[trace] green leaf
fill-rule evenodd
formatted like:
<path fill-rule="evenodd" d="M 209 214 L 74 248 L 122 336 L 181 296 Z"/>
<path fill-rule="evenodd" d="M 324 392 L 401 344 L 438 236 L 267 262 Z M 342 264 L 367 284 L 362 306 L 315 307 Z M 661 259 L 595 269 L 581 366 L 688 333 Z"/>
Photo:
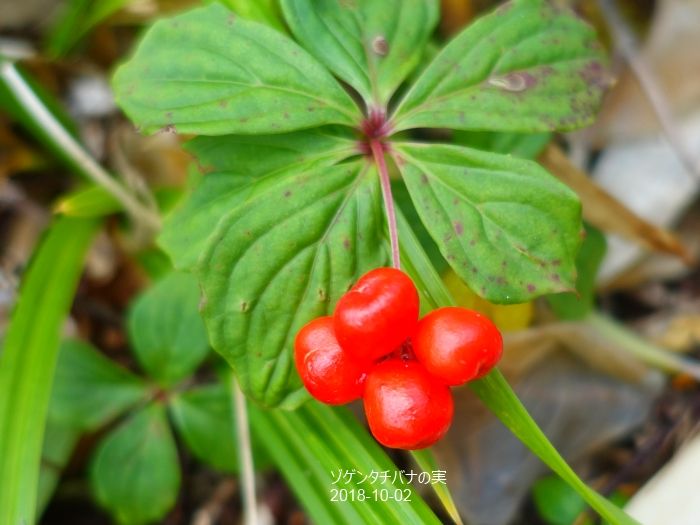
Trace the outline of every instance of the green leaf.
<path fill-rule="evenodd" d="M 571 290 L 575 281 L 575 258 L 581 239 L 581 208 L 576 194 L 534 162 L 456 146 L 412 144 L 395 145 L 404 179 L 421 219 L 452 268 L 478 294 L 495 303 L 522 303 L 542 294 Z"/>
<path fill-rule="evenodd" d="M 194 275 L 174 272 L 159 280 L 135 301 L 128 314 L 128 333 L 136 356 L 140 364 L 149 375 L 166 385 L 172 385 L 193 373 L 207 355 L 209 348 L 205 326 L 197 309 L 200 297 L 199 287 Z"/>
<path fill-rule="evenodd" d="M 122 204 L 109 192 L 101 186 L 93 185 L 80 189 L 70 193 L 60 198 L 54 208 L 55 212 L 65 215 L 75 217 L 100 217 L 118 212 L 122 209 Z"/>
<path fill-rule="evenodd" d="M 515 394 L 499 370 L 495 369 L 483 379 L 469 383 L 470 387 L 486 406 L 515 436 L 580 495 L 588 504 L 613 525 L 641 525 L 620 509 L 586 485 L 575 473 L 565 461 L 537 425 Z M 402 263 L 404 268 L 412 277 L 420 293 L 422 303 L 432 309 L 442 306 L 454 306 L 455 302 L 429 260 L 402 214 L 398 213 L 397 218 L 401 244 Z"/>
<path fill-rule="evenodd" d="M 235 424 L 233 416 L 230 396 L 226 388 L 222 384 L 210 385 L 179 393 L 172 398 L 169 406 L 174 423 L 187 446 L 197 458 L 219 470 L 234 473 L 238 471 L 238 452 L 236 443 Z"/>
<path fill-rule="evenodd" d="M 316 58 L 340 78 L 358 91 L 368 105 L 377 105 L 385 107 L 392 94 L 418 64 L 428 39 L 438 19 L 438 3 L 434 0 L 387 0 L 380 2 L 372 0 L 360 0 L 349 2 L 342 0 L 282 0 L 281 4 L 285 18 L 296 39 Z"/>
<path fill-rule="evenodd" d="M 398 476 L 399 469 L 346 408 L 330 407 L 311 400 L 294 412 L 278 410 L 262 410 L 254 406 L 250 406 L 250 419 L 254 433 L 263 442 L 272 458 L 314 523 L 340 525 L 393 524 L 440 524 L 438 519 L 405 478 Z M 382 501 L 380 491 L 376 497 L 372 491 L 386 489 L 388 495 L 408 496 L 408 501 Z M 334 489 L 354 490 L 353 496 L 347 496 L 347 501 L 332 501 Z M 388 481 L 371 483 L 371 472 L 389 472 Z M 361 474 L 351 480 L 337 479 L 339 471 L 354 471 Z M 360 501 L 359 489 L 365 489 L 366 500 Z M 362 484 L 361 480 L 364 476 L 369 476 Z"/>
<path fill-rule="evenodd" d="M 83 429 L 94 430 L 110 421 L 137 402 L 146 398 L 148 390 L 144 382 L 126 370 L 117 365 L 93 348 L 90 344 L 76 340 L 69 340 L 62 343 L 57 366 L 49 411 L 50 416 L 56 421 Z"/>
<path fill-rule="evenodd" d="M 141 525 L 159 520 L 175 505 L 180 483 L 180 472 L 176 447 L 162 406 L 154 404 L 138 412 L 105 437 L 96 450 L 90 466 L 90 484 L 96 500 L 112 514 L 117 522 L 123 525 Z"/>
<path fill-rule="evenodd" d="M 206 172 L 199 181 L 190 197 L 167 218 L 159 242 L 170 255 L 176 267 L 180 269 L 192 269 L 203 251 L 219 220 L 228 212 L 259 191 L 262 178 L 284 170 L 298 170 L 327 166 L 355 151 L 355 142 L 325 129 L 318 129 L 279 135 L 257 136 L 245 136 L 199 137 L 187 143 L 186 147 L 196 158 L 201 170 Z"/>
<path fill-rule="evenodd" d="M 198 181 L 190 195 L 166 217 L 162 231 L 157 242 L 169 255 L 176 269 L 189 271 L 195 268 L 210 238 L 216 230 L 216 226 L 225 214 L 248 200 L 255 192 L 258 186 L 258 178 L 249 176 L 240 176 L 225 172 L 197 176 Z"/>
<path fill-rule="evenodd" d="M 606 252 L 606 238 L 598 229 L 586 224 L 586 235 L 576 261 L 577 272 L 576 293 L 568 293 L 547 296 L 547 300 L 557 316 L 564 320 L 581 320 L 594 310 L 595 302 L 595 282 L 598 270 Z"/>
<path fill-rule="evenodd" d="M 175 425 L 188 447 L 197 458 L 215 468 L 227 472 L 238 472 L 238 456 L 235 419 L 233 415 L 233 407 L 229 389 L 220 382 L 179 393 L 171 399 L 170 408 Z M 254 449 L 255 466 L 258 470 L 268 462 L 265 455 L 260 453 L 260 449 Z"/>
<path fill-rule="evenodd" d="M 151 246 L 134 254 L 136 260 L 147 275 L 150 280 L 157 280 L 162 278 L 173 271 L 173 267 L 169 257 L 163 250 L 155 246 Z"/>
<path fill-rule="evenodd" d="M 454 131 L 453 138 L 455 144 L 488 151 L 496 153 L 508 154 L 531 160 L 535 160 L 552 139 L 552 134 L 547 132 L 530 134 L 519 133 L 499 132 L 469 131 Z"/>
<path fill-rule="evenodd" d="M 559 478 L 554 476 L 548 476 L 537 481 L 533 487 L 533 499 L 538 513 L 548 525 L 573 525 L 580 514 L 586 510 L 586 502 L 572 488 Z"/>
<path fill-rule="evenodd" d="M 217 135 L 233 133 L 251 134 L 262 133 L 279 133 L 329 124 L 356 125 L 361 117 L 357 106 L 330 74 L 301 48 L 279 32 L 261 24 L 243 19 L 219 4 L 212 5 L 156 22 L 145 35 L 132 59 L 118 69 L 113 80 L 117 101 L 131 119 L 147 133 L 165 129 L 186 133 Z"/>
<path fill-rule="evenodd" d="M 399 105 L 393 120 L 395 130 L 426 127 L 445 127 L 457 129 L 532 132 L 576 129 L 592 123 L 603 93 L 609 82 L 602 48 L 596 43 L 594 30 L 567 10 L 553 5 L 548 0 L 513 0 L 469 26 L 450 42 L 425 70 Z"/>
<path fill-rule="evenodd" d="M 56 22 L 50 29 L 45 46 L 47 54 L 52 57 L 62 57 L 72 50 L 77 43 L 94 27 L 116 12 L 135 0 L 69 0 L 64 6 L 58 17 Z"/>
<path fill-rule="evenodd" d="M 375 169 L 362 159 L 318 170 L 284 175 L 244 204 L 234 209 L 220 222 L 200 263 L 199 272 L 204 294 L 204 314 L 212 345 L 233 367 L 243 390 L 250 398 L 265 406 L 284 405 L 291 408 L 307 397 L 294 368 L 292 353 L 293 339 L 299 328 L 311 319 L 328 313 L 338 299 L 363 272 L 380 265 L 386 260 L 383 242 L 383 217 L 379 180 Z"/>
<path fill-rule="evenodd" d="M 281 31 L 286 31 L 276 0 L 220 0 L 220 2 L 242 17 L 265 24 Z"/>
<path fill-rule="evenodd" d="M 35 252 L 29 267 L 23 278 L 18 300 L 10 321 L 0 356 L 0 498 L 0 523 L 11 525 L 34 522 L 41 451 L 54 371 L 59 348 L 61 328 L 68 313 L 82 268 L 84 256 L 98 228 L 98 223 L 91 220 L 68 218 L 59 218 L 50 227 Z"/>
<path fill-rule="evenodd" d="M 229 135 L 213 137 L 201 136 L 189 141 L 185 144 L 185 149 L 195 156 L 199 168 L 205 175 L 214 172 L 224 172 L 236 176 L 258 177 L 288 169 L 290 165 L 322 165 L 357 153 L 356 139 L 342 128 L 326 127 L 282 134 L 264 135 Z"/>

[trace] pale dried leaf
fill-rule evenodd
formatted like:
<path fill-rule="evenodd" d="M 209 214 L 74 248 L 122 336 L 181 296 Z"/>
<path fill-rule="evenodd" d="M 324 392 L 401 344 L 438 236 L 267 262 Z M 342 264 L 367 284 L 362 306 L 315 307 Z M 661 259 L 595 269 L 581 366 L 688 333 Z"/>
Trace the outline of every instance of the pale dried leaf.
<path fill-rule="evenodd" d="M 607 233 L 613 233 L 630 240 L 650 250 L 660 251 L 678 256 L 687 262 L 691 262 L 691 256 L 676 236 L 664 228 L 656 226 L 636 214 L 575 166 L 558 146 L 550 144 L 541 155 L 539 160 L 547 169 L 575 191 L 582 201 L 584 218 L 593 225 Z"/>
<path fill-rule="evenodd" d="M 554 444 L 570 462 L 580 460 L 610 441 L 624 435 L 644 420 L 657 390 L 656 385 L 626 383 L 596 372 L 585 366 L 576 358 L 564 352 L 554 352 L 526 375 L 514 380 L 516 393 Z M 460 511 L 470 525 L 505 525 L 512 520 L 535 479 L 545 471 L 543 464 L 522 445 L 511 433 L 489 414 L 467 388 L 455 389 L 455 417 L 449 434 L 434 447 L 439 464 L 449 465 L 448 481 Z M 590 406 L 605 407 L 605 410 L 590 410 Z"/>
<path fill-rule="evenodd" d="M 696 108 L 700 102 L 700 55 L 697 51 L 700 47 L 700 0 L 664 0 L 659 2 L 648 38 L 641 48 L 641 56 L 652 70 L 676 117 L 682 117 Z M 587 133 L 599 147 L 651 134 L 659 129 L 658 121 L 646 97 L 642 92 L 637 81 L 628 70 L 621 75 L 618 83 L 606 99 L 598 121 Z"/>
<path fill-rule="evenodd" d="M 625 509 L 642 524 L 649 525 L 697 525 L 700 514 L 700 499 L 696 497 L 697 488 L 700 484 L 700 436 L 696 436 L 681 449 L 668 464 L 663 467 L 649 482 L 636 493 Z"/>
<path fill-rule="evenodd" d="M 641 383 L 651 380 L 649 368 L 620 347 L 617 343 L 608 339 L 584 321 L 582 322 L 552 323 L 535 326 L 527 330 L 504 334 L 505 351 L 501 366 L 509 377 L 518 377 L 527 373 L 533 368 L 547 362 L 553 352 L 566 350 L 596 371 L 632 383 Z"/>
<path fill-rule="evenodd" d="M 612 146 L 601 155 L 593 173 L 594 181 L 643 219 L 658 226 L 667 228 L 676 222 L 695 199 L 700 186 L 700 182 L 687 173 L 672 149 L 660 137 L 655 137 Z M 610 237 L 608 251 L 599 275 L 602 283 L 609 282 L 624 272 L 644 254 L 639 247 L 619 238 Z M 700 113 L 696 113 L 678 129 L 690 151 L 700 151 Z"/>

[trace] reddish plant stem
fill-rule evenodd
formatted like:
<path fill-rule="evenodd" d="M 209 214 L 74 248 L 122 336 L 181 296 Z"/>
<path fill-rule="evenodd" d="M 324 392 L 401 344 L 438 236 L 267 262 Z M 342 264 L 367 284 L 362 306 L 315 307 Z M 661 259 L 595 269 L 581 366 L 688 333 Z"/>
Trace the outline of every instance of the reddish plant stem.
<path fill-rule="evenodd" d="M 382 143 L 376 139 L 372 139 L 368 142 L 378 169 L 387 219 L 391 248 L 392 266 L 400 270 L 400 255 L 398 237 L 398 232 L 396 220 L 394 204 L 389 175 L 385 159 Z"/>

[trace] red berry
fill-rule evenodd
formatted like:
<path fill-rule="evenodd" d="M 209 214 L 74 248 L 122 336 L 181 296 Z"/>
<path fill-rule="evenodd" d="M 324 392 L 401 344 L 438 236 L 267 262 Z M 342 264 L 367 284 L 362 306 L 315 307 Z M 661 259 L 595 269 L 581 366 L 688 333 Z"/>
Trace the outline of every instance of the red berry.
<path fill-rule="evenodd" d="M 432 311 L 420 320 L 413 339 L 413 348 L 417 359 L 424 365 L 428 372 L 450 385 L 458 385 L 484 376 L 494 367 L 501 357 L 503 344 L 501 335 L 497 327 L 485 316 L 475 311 L 454 307 L 446 307 Z"/>
<path fill-rule="evenodd" d="M 318 400 L 328 404 L 342 404 L 352 401 L 361 397 L 366 376 L 366 369 L 343 350 L 337 341 L 333 328 L 333 318 L 328 316 L 315 319 L 308 323 L 298 332 L 295 342 L 295 363 L 300 376 L 307 390 Z"/>
<path fill-rule="evenodd" d="M 453 399 L 449 387 L 428 373 L 419 362 L 396 359 L 389 359 L 375 365 L 370 371 L 366 381 L 364 397 L 364 408 L 371 432 L 378 441 L 387 447 L 407 449 L 418 449 L 428 447 L 440 439 L 449 428 L 453 414 Z"/>
<path fill-rule="evenodd" d="M 411 335 L 418 321 L 419 309 L 418 293 L 411 279 L 402 271 L 392 268 L 378 268 L 367 273 L 359 279 L 355 286 L 338 301 L 334 315 L 334 328 L 341 346 L 358 359 L 366 361 L 373 361 L 393 351 Z"/>

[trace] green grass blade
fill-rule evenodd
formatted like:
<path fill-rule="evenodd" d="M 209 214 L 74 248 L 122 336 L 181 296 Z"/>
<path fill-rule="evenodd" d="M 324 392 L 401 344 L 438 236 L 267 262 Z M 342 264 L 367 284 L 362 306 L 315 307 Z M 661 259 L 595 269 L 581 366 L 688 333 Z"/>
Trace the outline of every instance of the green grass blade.
<path fill-rule="evenodd" d="M 95 217 L 101 217 L 121 211 L 123 207 L 114 196 L 101 186 L 90 185 L 71 192 L 61 197 L 54 207 L 56 212 L 67 216 L 88 218 Z"/>
<path fill-rule="evenodd" d="M 53 25 L 48 32 L 44 47 L 47 54 L 53 58 L 61 57 L 67 54 L 81 38 L 85 33 L 89 27 L 86 23 L 86 18 L 94 18 L 89 15 L 92 9 L 93 0 L 70 0 L 65 2 Z"/>
<path fill-rule="evenodd" d="M 333 408 L 310 401 L 294 412 L 278 410 L 262 410 L 252 406 L 250 415 L 253 431 L 262 442 L 315 523 L 331 523 L 335 525 L 395 524 L 418 523 L 428 525 L 441 523 L 437 517 L 405 479 L 393 479 L 398 470 L 396 466 L 347 409 L 338 407 Z M 406 488 L 410 493 L 410 501 L 381 501 L 381 497 L 375 497 L 374 489 L 387 489 L 389 495 Z M 360 476 L 334 483 L 334 476 L 339 470 L 360 472 Z M 355 497 L 348 496 L 347 501 L 331 501 L 333 488 L 346 490 Z M 386 482 L 372 481 L 371 472 L 388 472 L 392 474 Z M 370 475 L 369 479 L 361 480 L 365 475 Z M 360 490 L 364 490 L 364 496 L 359 496 Z"/>
<path fill-rule="evenodd" d="M 517 397 L 499 370 L 495 370 L 483 379 L 470 383 L 472 390 L 512 433 L 568 484 L 596 511 L 613 525 L 639 525 L 636 521 L 585 484 L 568 465 L 541 430 Z M 402 260 L 405 269 L 414 279 L 421 295 L 422 302 L 432 308 L 440 306 L 453 305 L 454 301 L 434 269 L 405 218 L 399 213 L 397 217 L 401 240 Z"/>
<path fill-rule="evenodd" d="M 310 516 L 317 523 L 325 523 L 341 525 L 348 524 L 363 523 L 356 511 L 351 507 L 346 515 L 342 515 L 343 507 L 330 504 L 328 494 L 328 487 L 323 484 L 326 473 L 321 470 L 315 470 L 317 463 L 305 437 L 300 435 L 301 429 L 296 429 L 288 417 L 278 415 L 276 411 L 264 411 L 249 404 L 249 415 L 252 429 L 263 443 L 272 458 Z"/>
<path fill-rule="evenodd" d="M 432 483 L 431 487 L 454 523 L 458 525 L 464 525 L 460 516 L 452 495 L 447 484 L 441 483 Z M 440 469 L 436 459 L 431 448 L 411 451 L 411 456 L 419 467 L 425 472 L 429 473 Z"/>
<path fill-rule="evenodd" d="M 34 522 L 43 434 L 60 340 L 62 324 L 68 313 L 82 268 L 85 253 L 97 230 L 98 221 L 69 218 L 59 218 L 50 228 L 41 242 L 23 279 L 18 299 L 6 336 L 0 360 L 0 488 L 0 523 L 10 525 L 26 525 Z"/>

